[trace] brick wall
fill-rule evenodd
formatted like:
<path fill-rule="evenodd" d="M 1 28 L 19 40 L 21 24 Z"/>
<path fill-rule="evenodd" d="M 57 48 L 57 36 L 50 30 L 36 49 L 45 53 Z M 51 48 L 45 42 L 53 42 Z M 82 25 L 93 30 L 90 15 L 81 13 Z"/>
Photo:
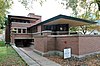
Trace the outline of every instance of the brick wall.
<path fill-rule="evenodd" d="M 100 36 L 80 36 L 79 39 L 79 51 L 80 49 L 79 54 L 81 55 L 91 53 L 100 51 Z"/>
<path fill-rule="evenodd" d="M 56 39 L 52 37 L 48 37 L 47 40 L 47 51 L 51 51 L 55 50 L 56 46 L 55 44 L 57 43 L 55 43 L 56 41 L 55 42 Z"/>
<path fill-rule="evenodd" d="M 40 19 L 35 22 L 31 22 L 35 24 L 36 24 L 40 22 L 41 22 L 41 16 L 37 15 L 36 15 L 33 13 L 29 13 L 28 16 L 31 17 Z"/>
<path fill-rule="evenodd" d="M 55 50 L 62 51 L 65 49 L 63 48 L 70 48 L 68 47 L 72 48 L 72 52 L 73 54 L 77 54 L 77 56 L 79 51 L 78 50 L 78 37 L 68 37 L 70 36 L 64 37 L 58 37 L 54 38 L 56 37 L 52 37 L 48 36 L 50 37 L 44 36 L 38 36 L 34 38 L 35 49 L 36 49 L 43 52 L 51 51 Z"/>
<path fill-rule="evenodd" d="M 30 27 L 31 25 L 31 23 L 21 23 L 13 22 L 11 27 Z"/>
<path fill-rule="evenodd" d="M 38 50 L 43 52 L 47 52 L 47 37 L 43 36 L 38 36 L 34 37 L 34 48 Z"/>
<path fill-rule="evenodd" d="M 34 38 L 35 45 L 35 49 L 36 49 L 43 52 L 54 51 L 52 50 L 62 51 L 63 53 L 64 48 L 71 48 L 72 50 L 72 54 L 77 55 L 82 55 L 91 53 L 100 51 L 100 36 L 56 36 L 56 38 L 53 36 L 54 37 L 50 36 L 52 37 L 48 36 L 39 36 L 38 38 L 38 36 Z"/>
<path fill-rule="evenodd" d="M 21 38 L 25 37 L 28 38 L 32 38 L 32 35 L 30 34 L 14 34 L 15 39 L 16 38 L 18 37 Z"/>
<path fill-rule="evenodd" d="M 79 53 L 78 47 L 79 45 L 78 41 L 78 37 L 74 36 L 65 36 L 67 37 L 61 36 L 63 37 L 57 37 L 56 46 L 56 50 L 63 51 L 65 47 L 66 48 L 72 48 L 72 54 L 74 54 L 78 55 Z"/>

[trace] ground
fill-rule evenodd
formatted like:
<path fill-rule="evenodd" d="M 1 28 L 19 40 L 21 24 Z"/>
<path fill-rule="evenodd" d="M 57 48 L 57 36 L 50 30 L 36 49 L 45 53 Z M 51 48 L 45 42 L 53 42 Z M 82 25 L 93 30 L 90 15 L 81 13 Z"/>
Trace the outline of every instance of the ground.
<path fill-rule="evenodd" d="M 27 65 L 22 59 L 11 46 L 7 47 L 5 46 L 4 42 L 0 41 L 0 66 L 27 66 Z"/>
<path fill-rule="evenodd" d="M 80 59 L 74 57 L 68 58 L 70 59 L 65 59 L 65 61 L 62 57 L 56 56 L 51 56 L 47 57 L 47 58 L 60 64 L 62 65 L 60 66 L 100 66 L 100 54 L 93 54 L 95 55 L 90 55 Z"/>

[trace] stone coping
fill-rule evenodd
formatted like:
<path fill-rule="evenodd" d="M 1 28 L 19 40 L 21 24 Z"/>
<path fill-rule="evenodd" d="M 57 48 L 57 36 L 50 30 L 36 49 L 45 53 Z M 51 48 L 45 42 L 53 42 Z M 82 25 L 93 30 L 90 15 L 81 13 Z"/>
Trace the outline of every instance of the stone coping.
<path fill-rule="evenodd" d="M 48 35 L 48 37 L 100 37 L 100 35 Z"/>
<path fill-rule="evenodd" d="M 34 34 L 34 37 L 100 37 L 100 35 L 37 35 L 35 36 Z"/>

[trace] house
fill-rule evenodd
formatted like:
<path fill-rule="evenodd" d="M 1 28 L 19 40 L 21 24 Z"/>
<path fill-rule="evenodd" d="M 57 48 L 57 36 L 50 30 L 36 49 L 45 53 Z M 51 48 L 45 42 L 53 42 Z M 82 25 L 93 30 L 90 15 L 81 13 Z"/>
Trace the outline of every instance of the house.
<path fill-rule="evenodd" d="M 5 39 L 6 43 L 10 44 L 8 43 L 14 44 L 15 42 L 16 46 L 25 46 L 23 45 L 27 46 L 27 44 L 28 44 L 32 41 L 34 40 L 31 38 L 31 34 L 29 33 L 28 32 L 27 28 L 36 24 L 40 22 L 41 22 L 41 16 L 37 15 L 36 15 L 29 13 L 28 15 L 29 17 L 22 16 L 18 16 L 8 15 L 8 24 L 6 25 L 6 29 L 5 36 L 6 34 Z"/>
<path fill-rule="evenodd" d="M 30 13 L 31 17 L 18 16 L 14 16 L 10 15 L 8 17 L 9 22 L 6 27 L 6 43 L 16 44 L 14 45 L 19 46 L 30 46 L 33 42 L 34 46 L 34 51 L 35 51 L 41 54 L 41 55 L 54 54 L 56 53 L 57 54 L 61 56 L 63 56 L 63 52 L 64 48 L 71 48 L 72 50 L 72 55 L 78 57 L 82 57 L 88 54 L 91 54 L 100 52 L 100 36 L 98 35 L 82 35 L 76 32 L 70 32 L 69 28 L 73 26 L 73 27 L 77 26 L 81 26 L 90 24 L 94 24 L 97 22 L 94 22 L 82 19 L 69 16 L 63 15 L 58 15 L 47 20 L 41 22 L 41 16 L 40 16 Z"/>

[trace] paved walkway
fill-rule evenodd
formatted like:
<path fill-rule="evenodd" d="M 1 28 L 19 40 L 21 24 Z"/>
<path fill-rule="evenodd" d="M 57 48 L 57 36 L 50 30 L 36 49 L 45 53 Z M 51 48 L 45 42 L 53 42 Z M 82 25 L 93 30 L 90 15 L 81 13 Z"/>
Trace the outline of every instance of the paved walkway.
<path fill-rule="evenodd" d="M 29 66 L 41 66 L 34 61 L 32 60 L 34 59 L 32 59 L 24 53 L 18 48 L 16 46 L 12 45 L 12 46 L 16 51 L 22 58 Z"/>
<path fill-rule="evenodd" d="M 17 47 L 13 46 L 18 53 L 26 62 L 29 66 L 61 66 L 61 65 L 54 62 L 44 57 L 39 55 L 31 50 L 32 49 L 26 48 L 20 48 L 18 49 Z"/>
<path fill-rule="evenodd" d="M 44 57 L 39 55 L 31 50 L 32 49 L 26 48 L 19 48 L 29 56 L 41 66 L 61 66 L 61 65 L 54 62 Z"/>

